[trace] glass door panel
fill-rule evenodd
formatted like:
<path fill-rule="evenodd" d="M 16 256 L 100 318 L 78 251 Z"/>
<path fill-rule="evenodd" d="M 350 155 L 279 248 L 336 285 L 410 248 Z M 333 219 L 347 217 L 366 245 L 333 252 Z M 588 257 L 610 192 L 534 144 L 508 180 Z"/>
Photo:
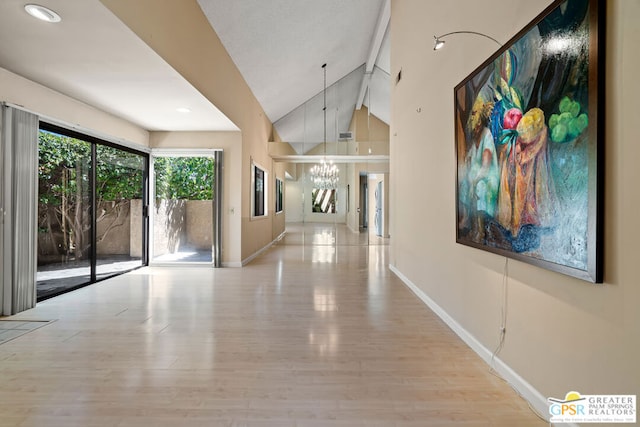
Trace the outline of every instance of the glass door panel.
<path fill-rule="evenodd" d="M 91 144 L 81 140 L 41 130 L 39 134 L 39 155 L 38 242 L 37 296 L 41 298 L 62 292 L 91 280 L 91 202 L 90 198 L 91 154 Z"/>
<path fill-rule="evenodd" d="M 103 278 L 138 267 L 143 266 L 143 188 L 145 169 L 145 156 L 124 151 L 110 146 L 98 145 L 96 149 L 96 253 L 97 260 L 96 273 L 97 279 Z"/>
<path fill-rule="evenodd" d="M 153 234 L 152 257 L 153 262 L 185 263 L 211 263 L 213 250 L 213 191 L 215 162 L 213 157 L 171 156 L 173 157 L 154 157 L 154 181 L 155 197 L 153 205 Z"/>

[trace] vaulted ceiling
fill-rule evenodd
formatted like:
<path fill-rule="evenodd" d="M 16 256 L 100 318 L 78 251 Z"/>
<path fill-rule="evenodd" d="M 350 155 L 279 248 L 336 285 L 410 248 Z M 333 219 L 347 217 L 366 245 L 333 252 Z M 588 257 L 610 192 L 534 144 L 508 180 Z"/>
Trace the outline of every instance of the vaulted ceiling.
<path fill-rule="evenodd" d="M 327 63 L 327 140 L 333 139 L 337 133 L 348 129 L 354 109 L 361 104 L 369 107 L 371 113 L 389 123 L 389 0 L 197 0 L 200 6 L 247 83 L 282 139 L 294 144 L 321 142 L 324 136 L 323 99 L 324 84 L 322 64 Z M 25 0 L 1 0 L 0 5 L 0 67 L 132 122 L 148 130 L 233 130 L 238 128 L 223 113 L 141 40 L 98 0 L 41 0 L 40 4 L 49 7 L 62 16 L 62 23 L 53 24 L 36 21 L 24 11 Z M 190 113 L 180 113 L 176 109 L 189 105 Z"/>
<path fill-rule="evenodd" d="M 245 0 L 230 2 L 226 0 L 198 0 L 199 4 L 282 139 L 297 146 L 324 141 L 323 103 L 324 79 L 322 65 L 327 63 L 327 140 L 335 140 L 337 133 L 347 131 L 358 100 L 366 106 L 371 105 L 372 113 L 388 123 L 389 117 L 389 93 L 390 55 L 388 29 L 390 13 L 389 0 Z M 362 95 L 363 80 L 367 89 Z"/>

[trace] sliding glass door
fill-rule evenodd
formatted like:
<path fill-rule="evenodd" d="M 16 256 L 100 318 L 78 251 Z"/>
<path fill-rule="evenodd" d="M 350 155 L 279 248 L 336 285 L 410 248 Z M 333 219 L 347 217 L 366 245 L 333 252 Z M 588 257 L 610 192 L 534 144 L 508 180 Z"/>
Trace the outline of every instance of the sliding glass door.
<path fill-rule="evenodd" d="M 51 125 L 41 124 L 39 143 L 38 244 L 37 299 L 47 298 L 119 273 L 141 266 L 146 263 L 145 225 L 147 220 L 144 214 L 147 155 L 129 150 L 108 145 L 103 141 Z"/>
<path fill-rule="evenodd" d="M 47 297 L 91 281 L 91 202 L 90 187 L 92 146 L 88 142 L 47 131 L 41 130 L 39 134 L 39 170 L 38 219 L 38 256 L 37 291 L 38 297 Z"/>
<path fill-rule="evenodd" d="M 146 158 L 138 154 L 124 151 L 117 148 L 101 145 L 96 145 L 96 256 L 97 260 L 96 275 L 97 279 L 103 278 L 141 266 L 143 262 L 143 223 L 144 178 Z"/>

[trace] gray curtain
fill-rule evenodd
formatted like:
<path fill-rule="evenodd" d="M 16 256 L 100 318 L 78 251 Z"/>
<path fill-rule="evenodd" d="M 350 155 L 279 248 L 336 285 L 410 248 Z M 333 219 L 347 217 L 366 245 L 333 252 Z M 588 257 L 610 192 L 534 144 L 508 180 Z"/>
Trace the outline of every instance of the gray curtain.
<path fill-rule="evenodd" d="M 2 294 L 0 298 L 2 315 L 12 315 L 35 306 L 36 298 L 37 247 L 38 145 L 39 117 L 33 114 L 2 104 L 2 112 L 0 144 L 1 178 L 0 202 L 3 216 L 0 249 L 1 274 L 0 282 Z"/>

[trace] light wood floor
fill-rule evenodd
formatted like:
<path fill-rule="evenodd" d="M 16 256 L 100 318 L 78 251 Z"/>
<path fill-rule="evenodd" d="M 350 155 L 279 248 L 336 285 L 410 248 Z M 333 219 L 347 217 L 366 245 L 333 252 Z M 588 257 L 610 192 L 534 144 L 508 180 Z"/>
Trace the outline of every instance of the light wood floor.
<path fill-rule="evenodd" d="M 56 321 L 0 345 L 0 426 L 94 427 L 173 426 L 183 427 L 204 426 L 545 426 L 509 386 L 491 374 L 484 363 L 387 269 L 388 246 L 301 244 L 298 229 L 243 269 L 176 268 L 160 267 L 142 269 L 41 303 L 14 319 Z M 332 227 L 316 227 L 314 233 L 327 236 Z"/>

